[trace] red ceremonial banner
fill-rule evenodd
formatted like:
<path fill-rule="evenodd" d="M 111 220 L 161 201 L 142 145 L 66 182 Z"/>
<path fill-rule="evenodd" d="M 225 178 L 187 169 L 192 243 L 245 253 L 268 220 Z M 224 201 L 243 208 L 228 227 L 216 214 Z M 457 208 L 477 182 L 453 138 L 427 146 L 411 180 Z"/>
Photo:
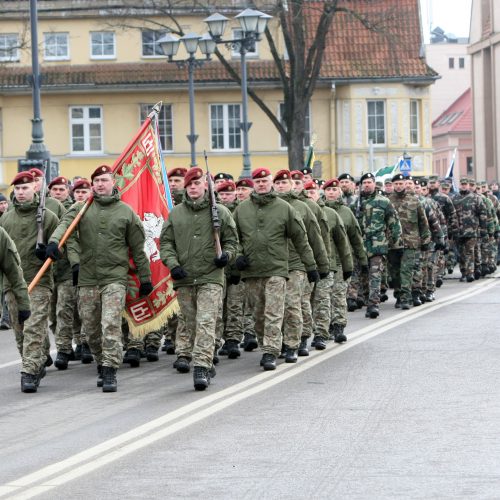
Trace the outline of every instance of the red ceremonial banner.
<path fill-rule="evenodd" d="M 131 206 L 143 223 L 146 237 L 145 251 L 149 260 L 154 290 L 148 297 L 139 297 L 139 279 L 135 273 L 133 260 L 131 258 L 126 303 L 125 316 L 129 324 L 130 332 L 133 336 L 142 336 L 158 329 L 179 309 L 168 268 L 161 263 L 159 238 L 164 221 L 168 218 L 169 210 L 166 197 L 166 187 L 163 180 L 159 143 L 154 122 L 148 118 L 137 135 L 114 165 L 116 185 L 121 194 L 121 200 Z"/>

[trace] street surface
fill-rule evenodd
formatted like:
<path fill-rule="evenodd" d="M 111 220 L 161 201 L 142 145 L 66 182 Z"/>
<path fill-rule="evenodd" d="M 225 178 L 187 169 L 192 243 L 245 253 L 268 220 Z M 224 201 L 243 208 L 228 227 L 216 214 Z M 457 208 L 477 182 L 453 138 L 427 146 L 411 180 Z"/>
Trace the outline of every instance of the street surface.
<path fill-rule="evenodd" d="M 364 312 L 349 313 L 348 342 L 341 346 L 330 342 L 325 351 L 314 351 L 294 365 L 281 363 L 275 372 L 264 372 L 259 368 L 260 352 L 244 353 L 239 360 L 222 359 L 209 389 L 201 393 L 193 391 L 192 374 L 180 375 L 171 367 L 175 357 L 161 353 L 159 363 L 141 362 L 140 368 L 125 367 L 118 372 L 118 392 L 105 394 L 95 387 L 96 366 L 73 362 L 66 372 L 51 367 L 36 394 L 23 394 L 20 390 L 19 364 L 12 331 L 0 332 L 0 498 L 83 499 L 141 498 L 274 499 L 383 499 L 387 498 L 434 499 L 500 499 L 500 279 L 493 277 L 469 284 L 447 279 L 434 302 L 404 312 L 393 308 L 394 298 L 382 305 L 379 320 L 364 319 Z"/>

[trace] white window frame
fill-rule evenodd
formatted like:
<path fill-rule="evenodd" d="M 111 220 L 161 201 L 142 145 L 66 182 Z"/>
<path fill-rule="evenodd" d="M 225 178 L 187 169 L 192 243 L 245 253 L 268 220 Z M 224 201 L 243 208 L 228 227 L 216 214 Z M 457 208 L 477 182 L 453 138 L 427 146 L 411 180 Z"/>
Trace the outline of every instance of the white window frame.
<path fill-rule="evenodd" d="M 101 60 L 116 59 L 116 37 L 114 31 L 92 31 L 89 33 L 90 55 L 90 59 L 95 60 Z M 109 44 L 102 42 L 102 35 L 106 34 L 111 34 L 112 36 L 113 54 L 97 55 L 93 53 L 94 44 L 93 37 L 95 35 L 101 35 L 101 39 L 100 44 L 101 50 L 103 51 L 105 45 Z"/>
<path fill-rule="evenodd" d="M 172 104 L 163 104 L 160 113 L 158 117 L 159 125 L 160 141 L 162 152 L 173 152 L 174 138 L 173 106 Z M 140 112 L 140 123 L 142 124 L 155 104 L 140 104 L 139 110 Z M 170 149 L 166 148 L 170 137 L 171 147 Z M 169 120 L 170 122 L 170 136 L 167 132 Z"/>
<path fill-rule="evenodd" d="M 160 30 L 143 29 L 141 32 L 141 57 L 149 59 L 160 58 L 166 58 L 161 48 L 158 44 L 158 40 L 167 34 L 167 30 Z M 144 51 L 145 44 L 143 36 L 146 32 L 155 34 L 155 39 L 152 45 L 154 48 L 154 53 L 158 50 L 160 51 L 157 55 L 156 53 L 152 54 L 145 54 Z"/>
<path fill-rule="evenodd" d="M 370 130 L 374 130 L 376 135 L 379 130 L 377 126 L 374 129 L 370 129 L 369 122 L 370 116 L 374 116 L 376 120 L 380 115 L 378 114 L 370 115 L 369 110 L 369 105 L 372 103 L 383 103 L 383 124 L 384 142 L 380 143 L 372 141 L 374 147 L 382 147 L 386 146 L 387 140 L 387 121 L 386 104 L 385 100 L 379 99 L 372 99 L 367 101 L 366 109 L 367 115 L 366 123 L 367 131 L 367 144 L 369 144 L 370 138 Z"/>
<path fill-rule="evenodd" d="M 19 51 L 19 39 L 18 34 L 14 33 L 0 33 L 0 40 L 2 40 L 2 44 L 0 47 L 0 54 L 4 53 L 6 55 L 0 55 L 0 61 L 5 62 L 17 62 L 20 60 Z M 9 42 L 8 40 L 12 40 Z"/>
<path fill-rule="evenodd" d="M 99 155 L 103 154 L 104 135 L 103 132 L 103 107 L 100 105 L 74 105 L 69 107 L 70 137 L 70 149 L 72 155 Z M 90 145 L 90 124 L 100 124 L 100 142 L 101 148 L 98 150 L 91 150 Z M 84 130 L 83 134 L 84 146 L 84 151 L 75 151 L 74 146 L 73 125 L 83 125 Z M 89 110 L 92 108 L 98 108 L 100 111 L 100 118 L 89 118 Z M 72 112 L 75 109 L 83 109 L 83 118 L 72 118 Z"/>
<path fill-rule="evenodd" d="M 311 138 L 312 132 L 312 125 L 311 104 L 309 101 L 308 108 L 306 114 L 306 129 L 304 139 L 304 149 L 307 149 L 310 145 Z M 287 146 L 283 143 L 283 138 L 282 140 L 281 134 L 278 134 L 278 139 L 279 149 L 284 151 L 288 150 Z M 284 107 L 284 102 L 280 102 L 278 105 L 278 110 L 277 114 L 280 124 L 282 121 L 282 107 Z"/>
<path fill-rule="evenodd" d="M 237 103 L 214 103 L 209 105 L 209 114 L 210 145 L 211 151 L 218 151 L 222 152 L 227 151 L 242 151 L 243 139 L 242 131 L 239 127 L 240 141 L 240 147 L 236 148 L 229 148 L 229 141 L 230 137 L 229 132 L 229 106 L 239 107 L 240 113 L 239 112 L 240 120 L 240 124 L 242 119 L 242 108 L 241 104 Z M 212 135 L 212 106 L 222 106 L 223 110 L 223 141 L 224 143 L 223 148 L 213 148 Z"/>
<path fill-rule="evenodd" d="M 255 51 L 247 51 L 245 55 L 246 58 L 252 58 L 254 59 L 259 58 L 259 43 L 257 40 L 255 43 Z M 232 28 L 232 40 L 234 40 L 242 38 L 244 33 L 241 28 Z M 237 47 L 231 47 L 231 54 L 232 58 L 240 58 L 241 55 Z"/>
<path fill-rule="evenodd" d="M 43 33 L 44 61 L 53 61 L 70 60 L 70 52 L 69 33 L 65 32 L 49 32 Z M 63 35 L 65 39 L 66 51 L 66 55 L 47 55 L 47 37 L 54 36 L 58 37 Z M 59 44 L 57 41 L 56 46 L 57 48 Z M 64 44 L 60 44 L 62 46 Z"/>
<path fill-rule="evenodd" d="M 416 146 L 420 145 L 420 101 L 416 99 L 410 99 L 410 120 L 409 135 L 410 133 L 409 141 L 411 145 Z M 412 122 L 414 117 L 416 118 L 416 128 L 412 126 Z M 415 133 L 417 138 L 416 142 L 412 140 L 412 134 Z M 413 112 L 412 106 L 415 106 L 416 113 Z"/>

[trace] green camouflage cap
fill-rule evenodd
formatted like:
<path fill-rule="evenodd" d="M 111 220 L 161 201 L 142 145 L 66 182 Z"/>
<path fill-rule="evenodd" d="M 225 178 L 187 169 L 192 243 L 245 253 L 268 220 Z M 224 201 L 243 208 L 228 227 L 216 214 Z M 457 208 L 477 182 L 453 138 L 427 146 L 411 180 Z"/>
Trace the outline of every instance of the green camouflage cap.
<path fill-rule="evenodd" d="M 478 184 L 476 183 L 478 182 L 474 179 L 472 178 L 469 178 L 469 184 L 474 185 Z"/>
<path fill-rule="evenodd" d="M 439 180 L 439 176 L 435 174 L 430 174 L 428 178 L 429 182 L 434 182 Z"/>
<path fill-rule="evenodd" d="M 469 178 L 464 176 L 465 177 L 461 177 L 459 181 L 461 185 L 462 184 L 469 184 L 470 181 Z"/>

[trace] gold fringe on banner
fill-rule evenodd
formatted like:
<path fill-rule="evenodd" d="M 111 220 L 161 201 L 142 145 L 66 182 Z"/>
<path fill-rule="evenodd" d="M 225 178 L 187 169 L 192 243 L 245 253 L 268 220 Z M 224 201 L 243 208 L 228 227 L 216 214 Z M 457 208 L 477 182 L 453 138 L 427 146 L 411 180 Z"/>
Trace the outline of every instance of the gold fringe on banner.
<path fill-rule="evenodd" d="M 146 323 L 139 325 L 135 324 L 132 318 L 125 309 L 123 315 L 128 322 L 130 335 L 136 339 L 142 339 L 149 333 L 157 331 L 164 326 L 171 317 L 178 313 L 179 307 L 177 299 L 175 299 L 168 306 L 153 318 Z"/>

